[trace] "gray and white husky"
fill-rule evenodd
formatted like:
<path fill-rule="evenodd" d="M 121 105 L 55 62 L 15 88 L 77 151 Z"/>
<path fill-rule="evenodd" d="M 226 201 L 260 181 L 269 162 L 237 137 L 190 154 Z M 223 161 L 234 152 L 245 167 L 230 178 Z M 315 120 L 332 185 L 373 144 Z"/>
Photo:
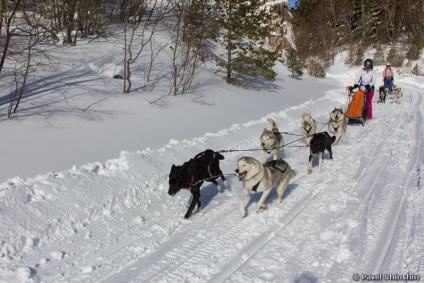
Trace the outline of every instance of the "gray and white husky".
<path fill-rule="evenodd" d="M 266 205 L 265 201 L 274 186 L 277 186 L 277 190 L 278 198 L 275 205 L 280 205 L 284 193 L 290 180 L 296 175 L 296 172 L 290 167 L 288 163 L 281 159 L 272 161 L 262 164 L 254 158 L 250 157 L 241 157 L 237 163 L 237 167 L 235 171 L 240 181 L 243 181 L 243 189 L 240 201 L 240 213 L 242 217 L 246 217 L 246 212 L 244 204 L 244 199 L 248 193 L 252 194 L 261 192 L 263 193 L 257 205 L 257 213 L 261 211 Z"/>
<path fill-rule="evenodd" d="M 335 109 L 331 112 L 330 117 L 328 123 L 328 129 L 330 133 L 332 136 L 336 136 L 335 144 L 337 145 L 341 143 L 344 137 L 346 131 L 348 120 L 348 118 L 344 116 L 342 109 L 337 108 L 333 108 Z"/>
<path fill-rule="evenodd" d="M 392 90 L 392 94 L 394 95 L 395 99 L 395 103 L 400 103 L 400 99 L 401 97 L 402 99 L 403 93 L 401 89 L 402 88 L 400 88 L 395 85 L 393 85 Z"/>
<path fill-rule="evenodd" d="M 283 154 L 284 152 L 284 139 L 279 130 L 274 120 L 270 118 L 266 119 L 272 126 L 272 130 L 268 130 L 265 128 L 260 138 L 261 143 L 260 148 L 261 148 L 260 161 L 264 162 L 266 153 L 271 154 L 274 156 L 273 160 L 280 159 L 282 158 L 278 155 L 278 150 L 280 150 Z"/>
<path fill-rule="evenodd" d="M 311 113 L 307 113 L 303 112 L 301 115 L 301 129 L 307 145 L 309 144 L 312 137 L 316 132 L 317 128 L 316 120 L 312 118 L 312 117 Z"/>

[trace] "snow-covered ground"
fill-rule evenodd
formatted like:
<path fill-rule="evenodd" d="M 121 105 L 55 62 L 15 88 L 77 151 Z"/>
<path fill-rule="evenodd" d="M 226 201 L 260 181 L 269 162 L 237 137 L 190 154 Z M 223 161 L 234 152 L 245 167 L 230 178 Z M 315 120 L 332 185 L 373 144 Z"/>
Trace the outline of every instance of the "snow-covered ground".
<path fill-rule="evenodd" d="M 257 195 L 252 196 L 247 204 L 248 217 L 240 218 L 238 206 L 242 185 L 235 177 L 228 176 L 229 186 L 219 192 L 213 184 L 205 184 L 201 190 L 203 210 L 187 220 L 183 218 L 192 197 L 184 189 L 172 198 L 168 194 L 168 175 L 172 164 L 181 164 L 207 148 L 217 150 L 258 148 L 260 134 L 265 127 L 270 128 L 265 118 L 273 116 L 282 131 L 294 134 L 285 136 L 286 143 L 299 138 L 301 112 L 310 112 L 319 123 L 319 130 L 325 130 L 329 114 L 334 107 L 346 106 L 345 86 L 353 83 L 357 70 L 346 68 L 340 55 L 326 79 L 292 79 L 281 65 L 276 66 L 280 76 L 262 90 L 245 90 L 226 85 L 222 80 L 206 71 L 196 95 L 168 98 L 164 107 L 153 107 L 148 102 L 161 94 L 138 91 L 123 96 L 121 81 L 111 79 L 110 74 L 116 71 L 120 48 L 108 43 L 91 53 L 87 42 L 68 49 L 70 60 L 64 71 L 44 84 L 32 85 L 34 94 L 23 102 L 20 112 L 9 121 L 4 115 L 8 105 L 1 105 L 0 129 L 3 134 L 0 196 L 0 281 L 9 282 L 352 282 L 354 274 L 424 276 L 424 230 L 423 161 L 424 105 L 423 101 L 424 77 L 396 76 L 396 84 L 403 88 L 404 98 L 399 103 L 373 104 L 374 118 L 364 126 L 348 126 L 344 143 L 333 148 L 333 160 L 325 159 L 321 173 L 314 172 L 307 175 L 308 150 L 301 140 L 286 147 L 284 158 L 299 173 L 291 182 L 279 208 L 273 205 L 276 194 L 269 195 L 269 208 L 256 215 Z M 238 159 L 245 155 L 259 157 L 259 151 L 225 153 L 221 168 L 225 174 L 233 173 Z M 90 104 L 107 97 L 107 99 L 82 112 Z"/>

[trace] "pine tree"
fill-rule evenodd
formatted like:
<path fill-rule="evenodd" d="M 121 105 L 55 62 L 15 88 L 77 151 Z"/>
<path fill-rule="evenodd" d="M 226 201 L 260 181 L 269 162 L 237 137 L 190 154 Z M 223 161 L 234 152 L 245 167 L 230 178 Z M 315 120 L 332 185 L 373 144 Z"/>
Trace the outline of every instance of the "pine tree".
<path fill-rule="evenodd" d="M 387 63 L 390 63 L 392 66 L 397 67 L 402 67 L 403 63 L 403 56 L 397 52 L 396 48 L 393 46 L 392 46 L 387 57 Z"/>
<path fill-rule="evenodd" d="M 292 77 L 295 78 L 295 76 L 299 76 L 298 77 L 303 75 L 303 65 L 301 61 L 298 56 L 296 51 L 292 50 L 290 54 L 290 56 L 287 61 L 287 66 L 288 70 L 292 73 Z"/>
<path fill-rule="evenodd" d="M 380 24 L 378 17 L 378 5 L 376 0 L 355 0 L 353 4 L 352 28 L 353 32 L 353 39 L 362 43 L 368 44 L 375 40 L 375 35 L 376 37 L 378 27 Z"/>
<path fill-rule="evenodd" d="M 306 66 L 308 71 L 308 74 L 316 78 L 323 78 L 327 75 L 326 74 L 323 64 L 318 60 L 314 58 L 310 59 Z"/>
<path fill-rule="evenodd" d="M 413 74 L 417 76 L 421 75 L 420 74 L 420 70 L 418 64 L 416 63 L 414 67 L 413 67 L 411 71 L 412 73 Z"/>
<path fill-rule="evenodd" d="M 276 52 L 269 51 L 264 46 L 265 38 L 269 35 L 271 28 L 268 23 L 271 16 L 271 12 L 260 6 L 258 0 L 244 1 L 246 0 L 218 0 L 216 3 L 218 17 L 217 22 L 220 29 L 220 35 L 218 39 L 226 48 L 225 60 L 218 64 L 226 69 L 226 81 L 229 83 L 235 83 L 235 74 L 241 79 L 249 77 L 254 77 L 263 76 L 266 78 L 274 78 L 276 74 L 272 69 L 277 58 Z"/>
<path fill-rule="evenodd" d="M 205 44 L 206 39 L 216 39 L 218 34 L 217 25 L 214 17 L 213 16 L 213 7 L 212 3 L 207 0 L 188 0 L 188 6 L 185 11 L 184 20 L 183 41 L 185 42 L 195 49 L 196 52 L 201 52 L 200 50 Z"/>
<path fill-rule="evenodd" d="M 355 53 L 354 62 L 353 62 L 355 66 L 361 66 L 363 64 L 364 58 L 364 50 L 362 46 L 357 46 Z"/>
<path fill-rule="evenodd" d="M 317 4 L 317 0 L 299 0 L 297 1 L 296 2 L 295 9 L 292 11 L 293 13 L 294 22 L 293 23 L 296 28 L 304 28 L 309 27 L 309 25 L 310 21 L 313 16 Z"/>
<path fill-rule="evenodd" d="M 414 34 L 410 48 L 408 52 L 408 59 L 411 60 L 418 60 L 420 55 L 421 50 L 424 46 L 424 39 L 421 33 L 419 32 L 418 32 Z"/>
<path fill-rule="evenodd" d="M 373 58 L 374 65 L 381 65 L 385 64 L 385 59 L 382 47 L 380 46 L 379 45 L 376 49 L 376 51 Z"/>

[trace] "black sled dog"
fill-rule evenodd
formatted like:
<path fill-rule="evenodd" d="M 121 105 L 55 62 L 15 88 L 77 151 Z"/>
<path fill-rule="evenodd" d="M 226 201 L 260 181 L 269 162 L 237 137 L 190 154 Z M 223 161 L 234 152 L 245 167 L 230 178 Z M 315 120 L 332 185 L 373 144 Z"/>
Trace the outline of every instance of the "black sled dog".
<path fill-rule="evenodd" d="M 319 161 L 318 172 L 320 172 L 322 167 L 323 158 L 323 154 L 326 149 L 329 153 L 330 157 L 331 160 L 332 158 L 332 145 L 335 141 L 336 140 L 336 136 L 332 136 L 332 138 L 328 132 L 321 132 L 313 135 L 311 140 L 310 141 L 310 151 L 308 169 L 308 173 L 312 173 L 312 165 L 313 155 L 317 153 L 319 157 Z"/>
<path fill-rule="evenodd" d="M 188 219 L 191 215 L 197 203 L 197 211 L 201 210 L 200 193 L 200 188 L 205 181 L 211 182 L 217 186 L 218 190 L 221 190 L 221 187 L 216 180 L 220 177 L 223 182 L 224 186 L 227 186 L 228 184 L 219 166 L 219 161 L 224 159 L 224 155 L 209 149 L 198 154 L 187 162 L 180 166 L 172 165 L 172 167 L 169 176 L 169 188 L 168 195 L 173 196 L 176 194 L 183 188 L 188 189 L 193 196 L 193 199 L 184 218 Z"/>

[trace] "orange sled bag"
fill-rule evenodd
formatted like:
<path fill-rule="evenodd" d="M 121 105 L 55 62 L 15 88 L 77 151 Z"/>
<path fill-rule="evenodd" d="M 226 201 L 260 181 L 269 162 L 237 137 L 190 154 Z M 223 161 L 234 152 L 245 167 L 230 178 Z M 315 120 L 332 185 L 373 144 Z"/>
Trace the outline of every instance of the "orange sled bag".
<path fill-rule="evenodd" d="M 364 97 L 365 93 L 363 91 L 359 90 L 355 92 L 353 97 L 350 102 L 346 111 L 345 114 L 346 117 L 357 118 L 363 118 L 363 109 Z"/>

